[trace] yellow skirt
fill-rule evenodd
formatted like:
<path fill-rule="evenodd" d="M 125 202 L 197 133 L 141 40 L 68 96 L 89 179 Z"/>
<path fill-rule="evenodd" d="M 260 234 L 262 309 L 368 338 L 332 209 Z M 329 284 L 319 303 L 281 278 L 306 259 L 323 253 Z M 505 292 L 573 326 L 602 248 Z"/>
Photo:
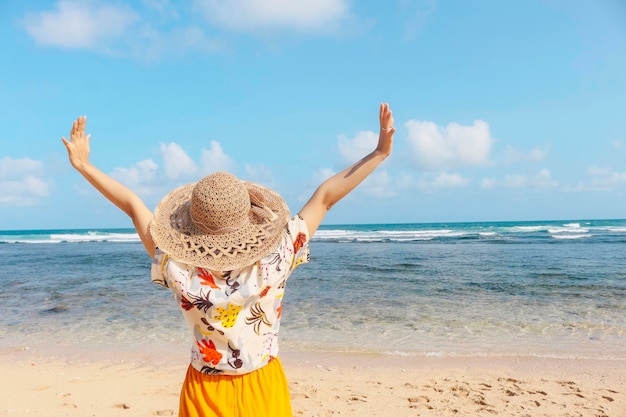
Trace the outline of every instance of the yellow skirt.
<path fill-rule="evenodd" d="M 181 391 L 179 417 L 292 417 L 292 412 L 288 385 L 280 359 L 276 358 L 265 366 L 251 373 L 240 375 L 207 375 L 198 371 L 190 365 Z"/>

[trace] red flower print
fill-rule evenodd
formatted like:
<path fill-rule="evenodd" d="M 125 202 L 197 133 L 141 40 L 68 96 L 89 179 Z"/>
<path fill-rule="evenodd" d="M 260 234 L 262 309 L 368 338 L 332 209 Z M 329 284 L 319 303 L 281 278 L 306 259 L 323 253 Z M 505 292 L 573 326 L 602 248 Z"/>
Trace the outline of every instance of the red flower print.
<path fill-rule="evenodd" d="M 306 242 L 306 236 L 304 233 L 300 232 L 296 237 L 294 241 L 294 250 L 296 254 L 302 247 L 303 247 Z"/>
<path fill-rule="evenodd" d="M 182 308 L 187 311 L 191 310 L 194 306 L 193 305 L 188 299 L 183 296 L 181 296 L 181 302 L 180 300 L 181 308 Z"/>
<path fill-rule="evenodd" d="M 281 304 L 277 307 L 276 312 L 277 310 L 277 319 L 281 319 L 280 318 L 282 314 L 282 301 Z"/>
<path fill-rule="evenodd" d="M 272 286 L 268 286 L 263 289 L 263 290 L 260 294 L 260 298 L 262 298 L 266 296 L 271 287 Z"/>
<path fill-rule="evenodd" d="M 219 289 L 219 286 L 217 286 L 214 280 L 214 278 L 210 272 L 202 268 L 198 268 L 198 270 L 197 275 L 200 281 L 201 285 L 207 285 L 215 289 Z"/>
<path fill-rule="evenodd" d="M 214 365 L 218 364 L 222 357 L 222 354 L 216 350 L 215 346 L 212 340 L 203 339 L 202 342 L 203 343 L 197 342 L 198 346 L 205 362 L 210 363 Z"/>

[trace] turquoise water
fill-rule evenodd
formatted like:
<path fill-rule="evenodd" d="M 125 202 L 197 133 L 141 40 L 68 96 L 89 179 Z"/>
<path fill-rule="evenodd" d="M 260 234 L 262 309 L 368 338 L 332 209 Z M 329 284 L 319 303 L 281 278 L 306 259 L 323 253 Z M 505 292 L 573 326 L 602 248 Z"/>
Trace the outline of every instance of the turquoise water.
<path fill-rule="evenodd" d="M 287 286 L 281 335 L 283 349 L 378 352 L 394 355 L 519 355 L 585 358 L 626 358 L 626 220 L 576 220 L 570 221 L 322 226 L 311 243 L 311 262 L 296 269 Z M 187 343 L 187 329 L 169 292 L 149 282 L 150 260 L 132 229 L 107 230 L 0 231 L 0 349 L 50 345 L 111 346 L 118 344 Z"/>

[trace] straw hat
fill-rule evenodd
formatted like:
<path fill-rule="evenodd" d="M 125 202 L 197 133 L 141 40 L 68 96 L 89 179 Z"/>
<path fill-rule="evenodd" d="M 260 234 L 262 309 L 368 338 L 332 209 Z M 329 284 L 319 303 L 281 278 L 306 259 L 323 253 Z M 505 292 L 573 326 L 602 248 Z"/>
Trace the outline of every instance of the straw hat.
<path fill-rule="evenodd" d="M 288 207 L 279 194 L 258 184 L 241 181 L 229 173 L 219 172 L 210 175 L 197 182 L 180 187 L 172 191 L 159 202 L 150 225 L 150 232 L 157 247 L 175 259 L 188 264 L 214 270 L 227 271 L 244 267 L 252 264 L 269 254 L 278 244 L 283 235 L 290 215 Z"/>

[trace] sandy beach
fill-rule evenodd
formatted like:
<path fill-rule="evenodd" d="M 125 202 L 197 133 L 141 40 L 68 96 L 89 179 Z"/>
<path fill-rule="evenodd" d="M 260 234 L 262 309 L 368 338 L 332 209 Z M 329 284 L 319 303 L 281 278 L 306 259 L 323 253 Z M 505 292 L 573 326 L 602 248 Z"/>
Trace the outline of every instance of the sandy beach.
<path fill-rule="evenodd" d="M 505 416 L 626 417 L 626 361 L 596 360 L 578 360 L 512 357 L 448 358 L 402 357 L 355 354 L 284 352 L 282 358 L 291 386 L 294 416 L 310 417 L 343 416 Z M 106 417 L 175 416 L 177 412 L 177 397 L 186 366 L 185 356 L 179 353 L 169 354 L 162 349 L 148 353 L 137 351 L 109 351 L 89 354 L 59 353 L 50 357 L 29 349 L 3 352 L 0 361 L 0 415 L 15 416 L 101 416 Z"/>
<path fill-rule="evenodd" d="M 431 225 L 360 225 L 325 228 L 314 249 L 316 260 L 296 270 L 290 279 L 281 332 L 281 356 L 290 386 L 295 417 L 358 416 L 501 416 L 626 417 L 626 325 L 624 251 L 614 250 L 625 241 L 626 221 L 557 221 Z M 170 293 L 149 283 L 144 250 L 131 231 L 105 231 L 74 230 L 61 232 L 20 231 L 20 243 L 3 243 L 3 284 L 8 289 L 0 304 L 0 416 L 98 416 L 105 417 L 176 416 L 180 387 L 188 365 L 189 332 Z M 46 286 L 32 278 L 32 264 L 47 265 Z M 118 269 L 109 266 L 123 261 L 127 268 L 121 276 Z M 105 236 L 112 241 L 89 241 Z M 353 239 L 348 242 L 341 239 L 348 233 Z M 398 240 L 377 238 L 394 235 Z"/>

